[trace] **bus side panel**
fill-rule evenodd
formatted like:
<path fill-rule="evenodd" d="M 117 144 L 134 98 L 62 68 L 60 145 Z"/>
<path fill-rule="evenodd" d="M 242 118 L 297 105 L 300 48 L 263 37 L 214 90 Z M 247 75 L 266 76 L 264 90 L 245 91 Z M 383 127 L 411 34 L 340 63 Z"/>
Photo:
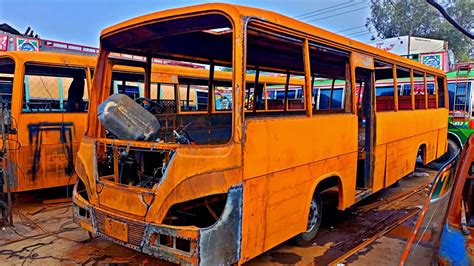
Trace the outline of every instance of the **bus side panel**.
<path fill-rule="evenodd" d="M 244 182 L 250 181 L 265 187 L 265 191 L 258 189 L 264 200 L 254 200 L 245 196 L 249 192 L 244 192 L 244 201 L 243 248 L 242 257 L 250 258 L 263 251 L 256 252 L 252 247 L 258 247 L 265 251 L 286 240 L 306 230 L 310 201 L 318 182 L 325 178 L 333 176 L 340 177 L 342 193 L 340 205 L 342 209 L 353 204 L 355 197 L 355 181 L 357 166 L 357 120 L 355 116 L 349 115 L 322 115 L 311 118 L 303 117 L 280 118 L 278 119 L 246 120 L 244 159 Z M 254 233 L 251 229 L 256 222 L 264 226 L 263 236 L 261 229 Z M 258 244 L 263 240 L 264 246 Z M 254 220 L 255 215 L 259 218 Z"/>
<path fill-rule="evenodd" d="M 246 125 L 244 141 L 245 141 L 244 154 L 244 179 L 248 179 L 269 174 L 275 172 L 345 154 L 357 151 L 357 116 L 350 114 L 329 114 L 327 115 L 316 115 L 310 118 L 303 116 L 295 116 L 280 118 L 276 118 L 254 119 L 245 121 Z"/>
<path fill-rule="evenodd" d="M 447 128 L 447 111 L 444 109 L 431 109 L 427 110 L 408 111 L 388 112 L 381 112 L 376 114 L 376 141 L 377 145 L 387 144 L 387 160 L 386 164 L 387 168 L 386 174 L 385 187 L 389 186 L 402 177 L 408 174 L 414 170 L 418 149 L 424 144 L 426 147 L 426 163 L 436 159 L 438 146 L 438 130 Z"/>
<path fill-rule="evenodd" d="M 387 156 L 386 154 L 387 161 L 386 166 L 385 187 L 389 186 L 408 173 L 413 172 L 416 160 L 416 154 L 418 150 L 418 147 L 415 147 L 415 143 L 413 138 L 407 138 L 400 141 L 391 142 L 387 144 Z"/>
<path fill-rule="evenodd" d="M 374 150 L 375 155 L 374 172 L 374 178 L 372 190 L 375 192 L 383 188 L 384 186 L 386 166 L 386 157 L 387 145 L 383 144 L 385 145 L 379 145 L 375 147 L 375 152 Z"/>
<path fill-rule="evenodd" d="M 251 259 L 257 256 L 265 251 L 264 245 L 265 241 L 265 210 L 264 206 L 266 206 L 266 178 L 256 178 L 254 179 L 246 180 L 243 182 L 244 186 L 243 195 L 242 235 L 241 252 L 241 258 L 240 262 L 242 263 Z"/>
<path fill-rule="evenodd" d="M 447 134 L 448 130 L 447 128 L 443 128 L 438 130 L 438 135 L 437 152 L 436 157 L 438 158 L 442 156 L 447 150 Z"/>
<path fill-rule="evenodd" d="M 18 141 L 21 146 L 18 150 L 12 152 L 11 159 L 16 166 L 16 182 L 14 191 L 23 191 L 68 185 L 75 183 L 74 161 L 80 140 L 84 133 L 86 128 L 86 119 L 87 113 L 32 113 L 18 115 L 17 134 Z"/>

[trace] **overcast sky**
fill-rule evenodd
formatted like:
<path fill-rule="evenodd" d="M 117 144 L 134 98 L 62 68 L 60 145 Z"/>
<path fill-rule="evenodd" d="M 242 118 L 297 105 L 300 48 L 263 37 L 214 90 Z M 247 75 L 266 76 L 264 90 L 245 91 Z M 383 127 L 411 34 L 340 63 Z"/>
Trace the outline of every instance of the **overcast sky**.
<path fill-rule="evenodd" d="M 100 31 L 107 27 L 137 16 L 166 9 L 215 1 L 184 0 L 0 0 L 0 24 L 6 22 L 23 33 L 29 25 L 42 38 L 97 47 Z M 361 41 L 367 42 L 371 36 L 363 26 L 369 13 L 369 8 L 367 0 L 273 0 L 223 0 L 219 1 L 261 8 L 274 11 L 292 17 L 296 17 L 306 22 L 335 32 L 344 31 L 339 33 Z M 311 13 L 305 16 L 300 16 L 307 13 Z"/>

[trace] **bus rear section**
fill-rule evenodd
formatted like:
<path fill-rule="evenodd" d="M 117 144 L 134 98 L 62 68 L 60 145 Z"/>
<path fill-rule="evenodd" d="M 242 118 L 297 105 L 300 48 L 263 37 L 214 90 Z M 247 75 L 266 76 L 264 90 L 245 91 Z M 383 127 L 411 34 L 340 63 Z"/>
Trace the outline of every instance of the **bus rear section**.
<path fill-rule="evenodd" d="M 90 70 L 96 62 L 94 57 L 49 53 L 7 52 L 2 52 L 0 56 L 1 61 L 0 72 L 2 100 L 8 111 L 9 117 L 4 119 L 8 122 L 5 132 L 6 141 L 5 146 L 4 162 L 6 166 L 4 172 L 8 177 L 10 192 L 16 192 L 70 185 L 75 183 L 74 160 L 80 139 L 84 133 L 87 125 L 86 121 L 90 83 Z M 8 190 L 4 185 L 4 191 Z"/>
<path fill-rule="evenodd" d="M 159 12 L 127 21 L 104 30 L 101 36 L 101 48 L 90 99 L 89 128 L 81 143 L 75 166 L 79 178 L 74 190 L 74 220 L 85 229 L 122 245 L 176 263 L 205 265 L 243 263 L 291 238 L 299 245 L 309 245 L 316 239 L 322 216 L 323 198 L 328 189 L 337 193 L 338 209 L 344 210 L 365 197 L 390 185 L 414 170 L 416 158 L 421 153 L 425 163 L 442 156 L 446 147 L 447 111 L 445 87 L 429 95 L 426 84 L 428 80 L 445 81 L 443 72 L 268 11 L 226 4 L 207 4 Z M 153 58 L 164 58 L 204 65 L 206 76 L 197 79 L 190 75 L 177 75 L 177 80 L 163 84 L 153 73 Z M 411 89 L 406 98 L 398 97 L 397 78 L 410 78 Z M 116 75 L 113 70 L 123 65 L 139 67 L 141 75 Z M 376 82 L 391 78 L 395 84 L 386 94 L 377 94 Z M 415 95 L 414 79 L 423 76 L 423 94 Z M 134 84 L 143 88 L 142 93 L 116 93 Z M 114 58 L 115 53 L 128 54 L 127 58 L 142 57 L 140 61 Z M 318 91 L 313 85 L 319 82 L 330 84 L 327 89 Z M 220 70 L 228 71 L 230 79 L 218 79 Z M 269 77 L 275 78 L 270 85 L 262 81 Z M 359 105 L 357 86 L 362 100 Z M 130 125 L 131 130 L 120 124 Z"/>

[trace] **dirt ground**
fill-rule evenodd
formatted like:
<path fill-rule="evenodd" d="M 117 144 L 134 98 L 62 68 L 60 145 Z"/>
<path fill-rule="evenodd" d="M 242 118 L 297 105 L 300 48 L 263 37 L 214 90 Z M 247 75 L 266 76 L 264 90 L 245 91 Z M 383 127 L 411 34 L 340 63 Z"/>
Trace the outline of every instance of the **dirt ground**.
<path fill-rule="evenodd" d="M 324 219 L 317 239 L 311 247 L 296 247 L 291 245 L 291 241 L 279 245 L 247 263 L 248 265 L 287 264 L 306 265 L 310 264 L 323 265 L 334 263 L 354 265 L 397 265 L 413 226 L 416 222 L 417 214 L 398 226 L 393 226 L 396 222 L 417 210 L 417 207 L 423 204 L 429 191 L 429 184 L 434 177 L 435 172 L 426 168 L 418 168 L 416 173 L 401 180 L 397 186 L 371 196 L 350 209 L 342 212 L 329 207 L 323 210 Z M 101 238 L 95 237 L 90 238 L 88 234 L 71 221 L 71 203 L 43 204 L 43 199 L 64 197 L 65 193 L 64 189 L 32 194 L 21 194 L 17 196 L 14 208 L 14 227 L 3 228 L 0 232 L 0 265 L 67 265 L 84 264 L 88 265 L 99 264 L 167 265 L 173 264 L 144 255 Z M 432 242 L 436 237 L 436 228 L 425 228 L 423 237 L 410 257 L 409 264 L 430 264 L 433 256 Z M 379 237 L 371 244 L 345 259 L 337 260 L 343 255 L 382 230 L 393 227 L 394 229 Z M 433 224 L 441 223 L 441 215 L 430 215 L 434 217 Z M 442 208 L 438 208 L 435 214 L 441 213 Z"/>

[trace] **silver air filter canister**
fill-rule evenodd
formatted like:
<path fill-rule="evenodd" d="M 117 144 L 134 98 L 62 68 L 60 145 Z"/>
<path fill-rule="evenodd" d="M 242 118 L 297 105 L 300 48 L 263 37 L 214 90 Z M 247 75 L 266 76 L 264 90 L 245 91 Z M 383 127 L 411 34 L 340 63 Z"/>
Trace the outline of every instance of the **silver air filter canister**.
<path fill-rule="evenodd" d="M 153 141 L 157 139 L 160 127 L 159 122 L 156 117 L 125 94 L 113 94 L 98 106 L 98 117 L 101 123 L 108 131 L 116 136 L 120 139 L 132 140 Z"/>

